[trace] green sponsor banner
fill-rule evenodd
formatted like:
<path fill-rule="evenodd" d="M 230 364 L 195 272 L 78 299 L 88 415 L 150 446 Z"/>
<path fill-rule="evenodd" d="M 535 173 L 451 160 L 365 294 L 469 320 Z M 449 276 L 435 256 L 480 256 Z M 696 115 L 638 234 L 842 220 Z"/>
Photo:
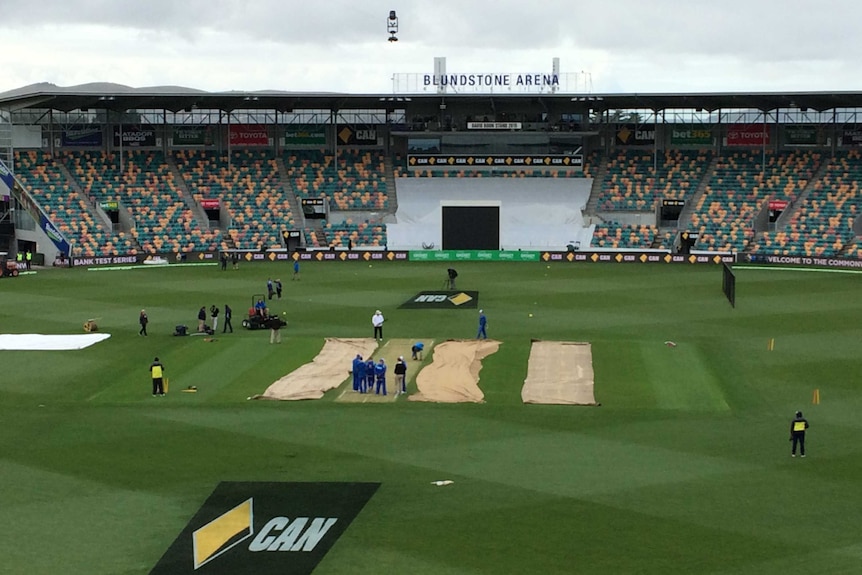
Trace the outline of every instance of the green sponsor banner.
<path fill-rule="evenodd" d="M 818 140 L 817 135 L 817 128 L 814 126 L 800 125 L 789 125 L 785 127 L 785 145 L 816 145 Z"/>
<path fill-rule="evenodd" d="M 321 127 L 307 127 L 303 128 L 287 126 L 285 129 L 284 142 L 284 146 L 325 146 L 326 142 L 325 130 Z"/>
<path fill-rule="evenodd" d="M 196 146 L 211 145 L 212 141 L 210 129 L 208 126 L 175 126 L 173 129 L 172 141 L 174 146 Z"/>
<path fill-rule="evenodd" d="M 118 201 L 104 201 L 100 202 L 100 206 L 103 210 L 110 211 L 115 211 L 119 209 Z"/>
<path fill-rule="evenodd" d="M 481 250 L 446 250 L 442 251 L 413 251 L 409 252 L 409 261 L 456 261 L 527 261 L 536 262 L 540 260 L 540 253 L 535 251 L 503 251 Z"/>
<path fill-rule="evenodd" d="M 671 145 L 712 145 L 713 141 L 712 131 L 707 127 L 695 125 L 682 125 L 671 127 Z"/>

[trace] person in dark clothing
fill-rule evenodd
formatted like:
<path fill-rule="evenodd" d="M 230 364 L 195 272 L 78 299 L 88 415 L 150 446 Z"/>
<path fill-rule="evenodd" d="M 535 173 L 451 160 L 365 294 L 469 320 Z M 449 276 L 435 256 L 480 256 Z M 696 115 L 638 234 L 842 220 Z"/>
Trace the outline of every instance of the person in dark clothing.
<path fill-rule="evenodd" d="M 231 259 L 233 269 L 238 269 L 239 258 L 238 254 L 232 252 Z"/>
<path fill-rule="evenodd" d="M 145 310 L 142 309 L 139 318 L 139 322 L 141 327 L 138 335 L 148 336 L 147 332 L 148 316 Z"/>
<path fill-rule="evenodd" d="M 277 297 L 279 299 L 283 298 L 282 297 L 283 285 L 280 279 L 276 279 L 275 281 L 275 285 Z"/>
<path fill-rule="evenodd" d="M 272 299 L 275 292 L 274 289 L 274 285 L 272 280 L 268 278 L 267 283 L 267 287 L 268 299 L 270 300 Z"/>
<path fill-rule="evenodd" d="M 210 312 L 212 320 L 212 330 L 214 333 L 217 329 L 219 309 L 217 306 L 213 305 L 210 308 Z"/>
<path fill-rule="evenodd" d="M 198 333 L 202 333 L 206 332 L 206 309 L 204 305 L 199 309 L 198 316 Z"/>
<path fill-rule="evenodd" d="M 796 411 L 795 418 L 791 421 L 790 428 L 790 440 L 792 443 L 791 457 L 796 457 L 797 446 L 799 447 L 801 457 L 805 457 L 805 435 L 809 425 L 808 421 L 803 416 L 802 411 Z"/>
<path fill-rule="evenodd" d="M 406 394 L 406 373 L 407 365 L 403 356 L 399 356 L 394 369 L 396 388 L 395 395 Z"/>
<path fill-rule="evenodd" d="M 448 290 L 456 290 L 456 279 L 458 275 L 457 271 L 452 268 L 447 269 L 448 283 Z"/>
<path fill-rule="evenodd" d="M 231 322 L 232 314 L 232 310 L 229 305 L 225 304 L 224 309 L 224 324 L 223 333 L 226 333 L 229 329 L 232 334 L 233 330 Z"/>
<path fill-rule="evenodd" d="M 273 315 L 266 320 L 266 324 L 270 329 L 271 333 L 270 338 L 270 343 L 281 343 L 282 339 L 280 329 L 287 324 L 280 319 L 277 315 Z"/>
<path fill-rule="evenodd" d="M 151 376 L 152 378 L 152 392 L 153 396 L 165 396 L 164 387 L 164 380 L 163 382 L 165 368 L 160 362 L 158 357 L 155 357 L 153 362 L 150 367 Z"/>
<path fill-rule="evenodd" d="M 365 371 L 366 377 L 366 388 L 368 393 L 372 393 L 374 389 L 375 377 L 375 363 L 372 357 L 368 356 L 370 357 L 366 360 L 366 367 Z"/>

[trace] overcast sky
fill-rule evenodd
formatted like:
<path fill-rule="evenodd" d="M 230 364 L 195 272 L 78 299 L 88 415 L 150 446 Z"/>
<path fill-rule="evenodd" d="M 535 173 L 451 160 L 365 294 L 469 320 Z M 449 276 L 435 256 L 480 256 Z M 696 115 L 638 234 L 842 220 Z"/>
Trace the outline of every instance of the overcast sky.
<path fill-rule="evenodd" d="M 0 0 L 0 92 L 43 81 L 65 87 L 92 82 L 111 82 L 137 87 L 176 85 L 212 91 L 243 90 L 332 91 L 354 93 L 392 93 L 392 74 L 432 74 L 434 57 L 446 56 L 448 73 L 550 73 L 553 57 L 560 57 L 561 69 L 581 92 L 862 91 L 862 3 L 846 0 L 643 0 L 564 1 L 380 0 L 146 0 L 42 0 L 35 2 Z M 387 42 L 386 19 L 393 8 L 399 17 L 398 43 Z"/>

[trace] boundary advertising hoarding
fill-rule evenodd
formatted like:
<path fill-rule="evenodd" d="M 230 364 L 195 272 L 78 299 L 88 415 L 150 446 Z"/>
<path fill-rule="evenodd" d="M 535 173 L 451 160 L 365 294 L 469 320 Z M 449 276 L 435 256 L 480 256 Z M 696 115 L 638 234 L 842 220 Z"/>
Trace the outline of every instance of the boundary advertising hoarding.
<path fill-rule="evenodd" d="M 583 156 L 579 155 L 462 155 L 443 154 L 409 154 L 407 160 L 408 168 L 425 167 L 458 168 L 485 168 L 489 167 L 498 168 L 564 168 L 581 169 L 583 165 Z"/>

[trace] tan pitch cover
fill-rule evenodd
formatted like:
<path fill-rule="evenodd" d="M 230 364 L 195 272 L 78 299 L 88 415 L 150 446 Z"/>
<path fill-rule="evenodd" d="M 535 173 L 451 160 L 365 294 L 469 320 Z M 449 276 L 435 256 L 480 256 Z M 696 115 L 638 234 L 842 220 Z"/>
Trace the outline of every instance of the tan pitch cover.
<path fill-rule="evenodd" d="M 434 347 L 433 362 L 419 372 L 416 378 L 418 392 L 407 398 L 412 401 L 422 401 L 448 403 L 469 402 L 479 403 L 484 401 L 484 395 L 478 385 L 482 359 L 498 351 L 500 342 L 493 340 L 454 340 L 442 343 Z"/>
<path fill-rule="evenodd" d="M 524 403 L 583 405 L 595 405 L 594 386 L 594 373 L 592 365 L 591 344 L 587 343 L 573 342 L 533 341 L 529 360 L 527 377 L 522 388 L 522 399 Z"/>
<path fill-rule="evenodd" d="M 377 342 L 372 338 L 326 338 L 324 346 L 311 363 L 305 364 L 271 384 L 264 393 L 256 398 L 265 399 L 286 400 L 321 399 L 325 392 L 337 387 L 349 377 L 353 360 L 358 353 L 364 358 L 373 353 L 377 347 Z"/>

